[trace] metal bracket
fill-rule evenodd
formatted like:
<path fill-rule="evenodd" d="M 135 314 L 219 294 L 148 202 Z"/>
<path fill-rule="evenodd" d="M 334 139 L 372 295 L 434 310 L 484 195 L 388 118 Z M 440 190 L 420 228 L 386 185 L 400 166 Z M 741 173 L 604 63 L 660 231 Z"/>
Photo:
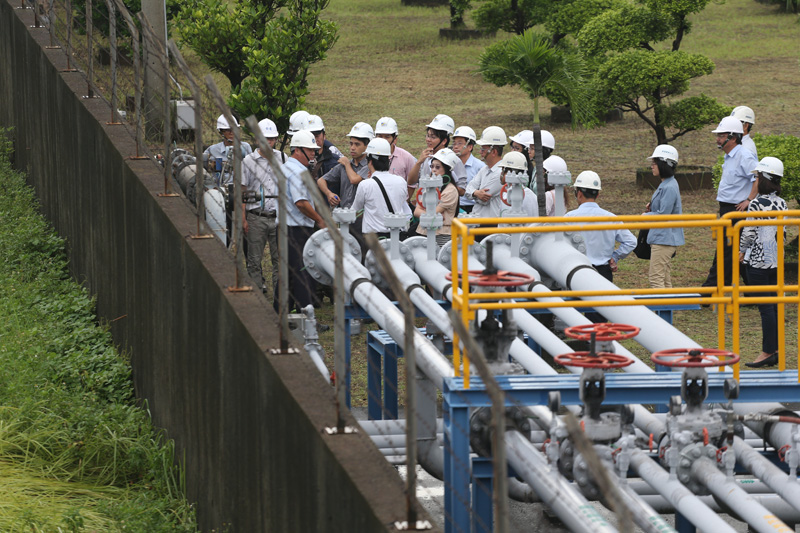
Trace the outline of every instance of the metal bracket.
<path fill-rule="evenodd" d="M 285 352 L 278 348 L 270 349 L 269 351 L 270 355 L 297 355 L 301 352 L 296 348 L 288 347 Z"/>
<path fill-rule="evenodd" d="M 192 234 L 188 236 L 191 239 L 211 239 L 215 237 L 215 235 L 213 234 Z"/>
<path fill-rule="evenodd" d="M 252 287 L 250 286 L 244 286 L 238 287 L 234 286 L 230 286 L 226 288 L 230 292 L 235 292 L 233 293 L 242 292 L 252 292 Z M 160 193 L 158 196 L 162 196 Z M 177 194 L 173 196 L 178 196 Z"/>
<path fill-rule="evenodd" d="M 395 530 L 400 531 L 418 531 L 429 530 L 433 529 L 431 523 L 426 520 L 417 520 L 412 529 L 407 521 L 397 521 L 393 523 Z"/>
<path fill-rule="evenodd" d="M 351 426 L 344 426 L 342 430 L 341 434 L 353 434 L 358 433 L 358 428 Z M 325 427 L 323 431 L 329 435 L 333 435 L 340 434 L 339 429 L 335 426 L 331 427 Z"/>
<path fill-rule="evenodd" d="M 157 196 L 160 197 L 176 197 L 181 196 L 177 193 L 158 193 Z"/>

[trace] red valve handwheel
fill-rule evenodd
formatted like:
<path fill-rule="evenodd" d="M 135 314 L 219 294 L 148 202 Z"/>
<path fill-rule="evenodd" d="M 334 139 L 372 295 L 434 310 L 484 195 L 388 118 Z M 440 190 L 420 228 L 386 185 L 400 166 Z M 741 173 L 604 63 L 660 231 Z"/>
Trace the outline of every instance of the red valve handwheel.
<path fill-rule="evenodd" d="M 510 189 L 511 184 L 507 183 L 506 182 L 501 189 L 500 194 L 500 198 L 503 203 L 509 206 L 511 206 L 511 205 L 507 198 L 509 189 Z M 523 188 L 523 199 L 525 194 L 525 190 Z"/>
<path fill-rule="evenodd" d="M 586 368 L 613 369 L 622 368 L 631 365 L 634 361 L 626 356 L 618 354 L 603 352 L 596 354 L 585 352 L 575 352 L 558 355 L 554 358 L 555 362 L 561 365 Z"/>
<path fill-rule="evenodd" d="M 739 355 L 728 351 L 716 349 L 707 349 L 700 348 L 696 349 L 677 349 L 665 350 L 656 352 L 651 355 L 651 361 L 657 364 L 670 367 L 714 367 L 729 366 L 738 363 L 740 359 Z M 712 357 L 724 357 L 724 360 L 715 359 Z"/>
<path fill-rule="evenodd" d="M 520 286 L 534 282 L 535 279 L 533 275 L 500 270 L 495 274 L 484 274 L 482 270 L 469 270 L 469 284 L 477 286 L 488 286 L 509 287 Z M 452 273 L 446 273 L 446 280 L 452 281 Z M 459 279 L 463 271 L 458 271 Z"/>
<path fill-rule="evenodd" d="M 424 188 L 419 188 L 417 192 L 415 197 L 417 205 L 424 208 L 424 205 L 422 201 L 421 195 L 424 191 Z M 438 196 L 438 198 L 441 202 L 441 191 L 438 189 L 436 189 Z"/>
<path fill-rule="evenodd" d="M 628 339 L 634 337 L 640 332 L 640 328 L 631 325 L 612 323 L 597 323 L 595 324 L 587 324 L 569 327 L 564 330 L 565 334 L 572 338 L 586 341 L 591 340 L 592 333 L 595 333 L 595 341 L 612 341 Z"/>

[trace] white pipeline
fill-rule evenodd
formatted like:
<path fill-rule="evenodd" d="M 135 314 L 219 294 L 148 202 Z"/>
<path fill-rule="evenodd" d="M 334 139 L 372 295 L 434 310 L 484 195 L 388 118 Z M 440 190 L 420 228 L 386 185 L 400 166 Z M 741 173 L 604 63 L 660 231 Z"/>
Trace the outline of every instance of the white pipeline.
<path fill-rule="evenodd" d="M 797 510 L 800 511 L 800 484 L 796 479 L 792 480 L 787 474 L 738 437 L 734 437 L 734 450 L 737 460 L 755 476 L 761 480 Z"/>

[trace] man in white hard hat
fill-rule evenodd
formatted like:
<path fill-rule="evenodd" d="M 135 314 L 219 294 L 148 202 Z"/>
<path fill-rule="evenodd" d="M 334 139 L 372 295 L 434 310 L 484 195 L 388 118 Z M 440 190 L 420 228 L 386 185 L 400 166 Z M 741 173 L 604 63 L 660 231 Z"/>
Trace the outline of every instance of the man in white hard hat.
<path fill-rule="evenodd" d="M 277 282 L 278 266 L 277 228 L 276 219 L 278 189 L 274 172 L 265 154 L 259 148 L 254 152 L 247 155 L 242 162 L 242 185 L 244 190 L 256 193 L 256 201 L 252 203 L 245 203 L 242 208 L 246 216 L 242 226 L 246 236 L 247 247 L 246 258 L 248 273 L 266 295 L 267 289 L 261 266 L 265 248 L 269 244 L 272 273 L 273 288 Z M 276 158 L 280 162 L 282 153 L 274 148 L 278 139 L 278 133 L 275 123 L 269 119 L 264 119 L 257 124 L 262 134 L 266 139 Z"/>
<path fill-rule="evenodd" d="M 448 147 L 455 128 L 453 119 L 447 115 L 439 114 L 426 126 L 426 147 L 409 173 L 409 195 L 413 198 L 414 191 L 420 178 L 431 176 L 431 157 L 440 150 Z M 464 192 L 467 180 L 467 172 L 460 160 L 452 171 L 454 180 L 461 196 Z"/>
<path fill-rule="evenodd" d="M 390 117 L 382 117 L 377 122 L 375 128 L 375 137 L 386 140 L 389 144 L 391 149 L 390 164 L 389 172 L 394 175 L 402 177 L 407 183 L 409 174 L 417 161 L 415 157 L 406 150 L 397 146 L 398 128 L 396 121 Z"/>
<path fill-rule="evenodd" d="M 617 271 L 619 262 L 633 251 L 636 245 L 636 238 L 629 230 L 625 229 L 617 230 L 591 231 L 583 232 L 587 257 L 595 269 L 608 280 L 613 282 L 613 273 Z M 607 217 L 616 215 L 599 207 L 597 201 L 601 188 L 601 181 L 599 175 L 592 171 L 584 171 L 579 174 L 574 183 L 575 194 L 579 207 L 565 214 L 566 217 L 602 216 Z"/>
<path fill-rule="evenodd" d="M 502 158 L 504 148 L 508 141 L 502 128 L 495 126 L 490 126 L 483 130 L 481 137 L 477 142 L 480 147 L 480 154 L 486 166 L 478 172 L 474 179 L 467 185 L 464 197 L 475 202 L 472 214 L 482 217 L 499 217 L 504 204 L 500 198 L 500 191 L 502 187 L 500 162 Z"/>
<path fill-rule="evenodd" d="M 362 122 L 357 122 L 348 133 L 351 159 L 344 156 L 340 157 L 336 166 L 317 181 L 318 185 L 332 207 L 351 207 L 356 195 L 356 189 L 364 178 L 368 177 L 369 172 L 365 155 L 368 144 L 374 137 L 373 129 L 369 124 Z M 330 189 L 335 186 L 339 191 L 338 195 Z"/>
<path fill-rule="evenodd" d="M 467 177 L 464 189 L 486 165 L 472 154 L 477 138 L 473 129 L 467 126 L 461 126 L 456 129 L 453 135 L 452 144 L 452 151 L 459 157 L 465 168 Z M 461 209 L 468 213 L 471 212 L 475 204 L 474 199 L 462 196 L 459 202 Z"/>
<path fill-rule="evenodd" d="M 289 290 L 290 294 L 289 309 L 299 310 L 313 303 L 316 283 L 303 266 L 303 249 L 308 238 L 313 234 L 315 224 L 322 228 L 326 227 L 325 222 L 316 210 L 311 196 L 300 175 L 314 166 L 320 149 L 310 131 L 302 130 L 293 134 L 290 145 L 291 155 L 281 169 L 287 180 L 287 192 L 286 207 L 288 242 L 287 258 Z M 278 302 L 277 294 L 275 294 L 274 305 L 277 311 Z"/>
<path fill-rule="evenodd" d="M 506 190 L 505 194 L 501 191 L 501 198 L 507 206 L 501 214 L 503 216 L 514 216 L 517 214 L 510 212 L 511 201 L 507 198 L 510 193 L 511 186 L 505 187 L 507 183 L 506 179 L 510 171 L 527 175 L 529 162 L 526 156 L 522 153 L 518 151 L 513 151 L 504 155 L 499 164 L 501 171 L 501 183 Z M 522 209 L 527 217 L 539 217 L 537 196 L 528 186 L 523 186 L 523 194 Z"/>
<path fill-rule="evenodd" d="M 234 143 L 234 134 L 228 121 L 224 115 L 220 115 L 216 122 L 217 129 L 223 140 L 208 147 L 204 152 L 204 159 L 207 163 L 206 167 L 215 177 L 218 185 L 226 185 L 233 182 L 233 156 L 232 152 Z M 245 141 L 240 142 L 242 160 L 247 155 L 252 153 L 252 147 Z M 238 121 L 234 124 L 239 127 Z"/>
<path fill-rule="evenodd" d="M 370 141 L 365 152 L 365 157 L 369 171 L 369 175 L 358 187 L 352 209 L 359 210 L 363 209 L 363 220 L 362 229 L 363 233 L 376 233 L 380 237 L 390 237 L 389 230 L 385 223 L 385 215 L 389 213 L 406 215 L 410 219 L 411 211 L 408 205 L 407 182 L 403 177 L 390 173 L 392 152 L 390 143 L 386 139 L 376 138 Z"/>
<path fill-rule="evenodd" d="M 742 145 L 744 148 L 753 152 L 758 160 L 757 148 L 750 135 L 752 128 L 755 124 L 755 119 L 753 110 L 749 107 L 745 106 L 738 106 L 733 109 L 731 116 L 738 119 L 742 123 L 743 129 Z"/>
<path fill-rule="evenodd" d="M 345 155 L 327 139 L 324 124 L 321 118 L 317 115 L 309 115 L 306 122 L 304 129 L 311 131 L 315 138 L 316 144 L 321 147 L 321 154 L 317 161 L 319 169 L 319 174 L 313 177 L 316 177 L 325 175 L 338 165 L 339 159 Z"/>
<path fill-rule="evenodd" d="M 752 173 L 758 163 L 756 156 L 750 151 L 743 148 L 741 144 L 744 134 L 741 121 L 733 116 L 723 117 L 715 131 L 717 147 L 725 152 L 722 170 L 722 175 L 718 188 L 717 200 L 719 204 L 719 212 L 720 216 L 733 211 L 746 211 L 751 200 L 757 196 L 757 183 Z M 732 278 L 732 248 L 725 240 L 723 249 L 724 285 L 730 285 Z M 715 254 L 707 279 L 703 282 L 702 286 L 717 286 L 717 258 Z"/>

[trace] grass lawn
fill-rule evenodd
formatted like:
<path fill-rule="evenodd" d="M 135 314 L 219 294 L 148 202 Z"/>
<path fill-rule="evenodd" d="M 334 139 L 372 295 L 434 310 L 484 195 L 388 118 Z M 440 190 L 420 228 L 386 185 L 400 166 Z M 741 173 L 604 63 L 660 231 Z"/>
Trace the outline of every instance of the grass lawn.
<path fill-rule="evenodd" d="M 478 57 L 487 44 L 508 36 L 467 41 L 439 40 L 437 29 L 448 26 L 448 8 L 402 7 L 398 1 L 356 0 L 332 0 L 328 16 L 340 24 L 340 38 L 325 62 L 312 68 L 307 109 L 323 117 L 329 139 L 341 148 L 347 147 L 347 131 L 357 120 L 374 124 L 380 116 L 393 116 L 400 126 L 399 144 L 416 155 L 424 146 L 425 125 L 439 112 L 452 116 L 457 125 L 469 125 L 478 132 L 490 125 L 500 125 L 509 135 L 532 126 L 532 104 L 518 88 L 498 88 L 483 81 L 475 71 Z M 689 94 L 706 93 L 731 106 L 748 105 L 754 109 L 757 119 L 755 132 L 800 135 L 800 100 L 795 96 L 800 88 L 797 41 L 800 30 L 797 16 L 780 14 L 775 7 L 748 0 L 729 0 L 724 3 L 711 3 L 694 21 L 693 31 L 685 37 L 682 50 L 707 54 L 717 65 L 713 74 L 693 81 Z M 556 153 L 566 159 L 573 176 L 586 169 L 598 171 L 604 182 L 599 204 L 617 214 L 641 214 L 653 191 L 635 186 L 635 168 L 643 166 L 656 143 L 654 134 L 641 120 L 627 113 L 623 120 L 601 128 L 572 130 L 568 125 L 550 124 L 549 105 L 544 104 L 542 122 L 556 137 Z M 709 230 L 691 229 L 686 230 L 686 243 L 673 261 L 674 286 L 695 286 L 703 282 L 713 254 Z M 702 131 L 689 133 L 674 142 L 683 164 L 712 166 L 719 155 L 710 126 Z M 703 346 L 716 347 L 716 315 L 713 309 L 677 313 L 676 325 Z M 756 307 L 742 308 L 742 359 L 751 361 L 760 351 L 760 320 Z M 631 257 L 622 262 L 615 280 L 621 287 L 646 287 L 648 263 Z M 714 190 L 682 190 L 684 213 L 715 213 L 717 209 Z M 358 389 L 363 377 L 364 334 L 353 339 L 354 404 L 366 397 Z M 796 355 L 796 307 L 787 308 L 787 354 Z M 333 353 L 332 333 L 322 335 L 327 353 Z M 321 309 L 320 318 L 330 324 L 333 309 Z"/>

